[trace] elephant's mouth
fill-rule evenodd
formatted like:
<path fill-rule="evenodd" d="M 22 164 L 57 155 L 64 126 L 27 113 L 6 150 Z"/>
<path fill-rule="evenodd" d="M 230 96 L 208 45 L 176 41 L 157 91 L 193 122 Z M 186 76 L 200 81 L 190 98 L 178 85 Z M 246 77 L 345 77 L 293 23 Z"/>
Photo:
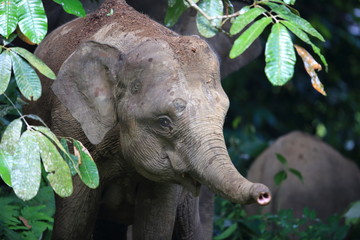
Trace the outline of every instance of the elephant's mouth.
<path fill-rule="evenodd" d="M 190 175 L 186 173 L 184 173 L 179 177 L 179 181 L 181 185 L 182 185 L 195 196 L 199 196 L 201 184 Z"/>

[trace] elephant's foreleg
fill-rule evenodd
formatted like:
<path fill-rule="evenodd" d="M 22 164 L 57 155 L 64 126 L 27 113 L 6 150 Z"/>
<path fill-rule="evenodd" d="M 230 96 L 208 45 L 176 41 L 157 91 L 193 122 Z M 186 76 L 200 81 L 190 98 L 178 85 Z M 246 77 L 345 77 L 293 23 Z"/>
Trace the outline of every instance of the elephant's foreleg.
<path fill-rule="evenodd" d="M 74 187 L 74 191 L 72 195 L 66 198 L 56 197 L 56 209 L 54 226 L 52 239 L 57 240 L 63 239 L 66 240 L 78 240 L 80 239 L 85 240 L 92 239 L 93 230 L 98 210 L 100 193 L 100 189 L 91 189 L 84 185 L 77 176 L 73 179 Z"/>
<path fill-rule="evenodd" d="M 180 200 L 183 188 L 182 186 L 175 184 L 156 183 L 148 181 L 145 181 L 138 186 L 135 208 L 135 217 L 133 227 L 133 239 L 138 240 L 167 240 L 171 239 L 173 231 L 176 213 L 176 208 Z"/>

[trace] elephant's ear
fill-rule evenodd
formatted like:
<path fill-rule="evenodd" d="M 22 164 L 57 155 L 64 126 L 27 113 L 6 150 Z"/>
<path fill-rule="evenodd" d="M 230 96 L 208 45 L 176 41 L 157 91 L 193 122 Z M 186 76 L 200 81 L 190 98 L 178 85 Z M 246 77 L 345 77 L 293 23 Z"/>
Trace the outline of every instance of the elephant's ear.
<path fill-rule="evenodd" d="M 52 90 L 61 102 L 70 112 L 75 119 L 80 123 L 83 130 L 90 142 L 94 144 L 100 143 L 106 134 L 117 123 L 116 106 L 114 91 L 117 81 L 117 74 L 120 70 L 123 60 L 122 56 L 119 50 L 111 46 L 90 41 L 81 44 L 73 54 L 69 56 L 60 69 L 57 78 L 52 86 Z"/>

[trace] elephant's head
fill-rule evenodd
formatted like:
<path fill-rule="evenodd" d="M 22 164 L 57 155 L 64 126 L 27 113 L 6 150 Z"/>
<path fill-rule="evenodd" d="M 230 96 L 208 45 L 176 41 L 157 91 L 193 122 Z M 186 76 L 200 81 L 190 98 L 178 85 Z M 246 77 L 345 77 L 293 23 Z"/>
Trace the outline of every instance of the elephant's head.
<path fill-rule="evenodd" d="M 126 161 L 130 162 L 139 173 L 150 180 L 180 183 L 194 193 L 198 191 L 200 184 L 205 184 L 216 193 L 234 202 L 241 203 L 257 202 L 262 205 L 269 203 L 271 198 L 268 188 L 261 184 L 251 183 L 241 176 L 231 162 L 224 142 L 223 131 L 223 124 L 229 101 L 221 86 L 219 74 L 219 64 L 213 52 L 204 41 L 196 37 L 185 37 L 171 36 L 167 41 L 151 39 L 143 42 L 129 52 L 121 53 L 117 48 L 95 42 L 85 42 L 65 61 L 52 88 L 56 95 L 78 121 L 89 140 L 94 144 L 101 143 L 109 130 L 118 129 L 122 153 Z"/>

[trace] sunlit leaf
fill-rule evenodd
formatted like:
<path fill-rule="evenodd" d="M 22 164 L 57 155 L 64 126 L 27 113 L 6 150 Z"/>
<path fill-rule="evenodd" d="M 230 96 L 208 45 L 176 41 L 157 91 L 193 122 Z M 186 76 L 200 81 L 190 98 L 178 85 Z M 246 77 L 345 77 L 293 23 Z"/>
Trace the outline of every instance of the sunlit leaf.
<path fill-rule="evenodd" d="M 62 151 L 66 153 L 67 152 L 60 142 L 56 136 L 49 128 L 41 126 L 32 126 L 33 129 L 40 132 L 46 136 L 53 142 L 55 143 L 58 148 Z"/>
<path fill-rule="evenodd" d="M 37 193 L 39 189 L 41 176 L 41 170 L 40 159 L 39 146 L 37 142 L 37 135 L 32 130 L 26 130 L 22 135 L 19 142 L 16 146 L 16 150 L 15 152 L 11 175 L 12 185 L 13 189 L 17 196 L 23 200 L 29 200 L 33 198 Z"/>
<path fill-rule="evenodd" d="M 47 77 L 51 79 L 56 79 L 56 77 L 53 71 L 40 59 L 36 56 L 30 52 L 23 48 L 17 47 L 12 47 L 14 48 L 10 48 L 10 50 L 15 52 L 21 56 L 25 59 L 35 68 L 42 74 Z"/>
<path fill-rule="evenodd" d="M 250 10 L 239 16 L 235 18 L 235 19 L 231 26 L 230 30 L 230 34 L 234 35 L 238 33 L 244 29 L 247 25 L 253 21 L 259 16 L 263 13 L 267 11 L 266 10 L 262 8 L 251 8 Z"/>
<path fill-rule="evenodd" d="M 78 159 L 75 155 L 71 154 L 68 148 L 67 140 L 65 138 L 61 138 L 60 141 L 60 142 L 64 148 L 67 152 L 67 154 L 66 154 L 63 152 L 61 152 L 62 157 L 64 158 L 68 165 L 70 169 L 72 176 L 76 175 L 76 173 L 80 172 L 79 168 Z"/>
<path fill-rule="evenodd" d="M 73 140 L 75 156 L 77 156 L 80 160 L 79 168 L 81 173 L 81 175 L 80 176 L 82 180 L 88 187 L 92 188 L 96 188 L 99 184 L 99 174 L 96 165 L 88 151 L 79 141 L 75 140 L 74 141 Z"/>
<path fill-rule="evenodd" d="M 305 49 L 300 46 L 296 45 L 294 45 L 297 52 L 302 59 L 304 63 L 304 66 L 308 74 L 311 78 L 311 81 L 313 88 L 326 97 L 326 93 L 323 85 L 319 79 L 317 74 L 316 71 L 321 71 L 322 69 L 321 65 L 315 61 L 315 60 Z"/>
<path fill-rule="evenodd" d="M 78 0 L 52 0 L 55 2 L 61 5 L 62 5 L 63 8 L 67 13 L 75 15 L 79 17 L 82 17 L 86 16 L 86 13 L 81 2 Z"/>
<path fill-rule="evenodd" d="M 47 19 L 43 5 L 41 0 L 16 0 L 18 8 L 17 12 L 19 20 L 19 27 L 22 33 L 32 42 L 38 44 L 42 41 L 47 33 Z"/>
<path fill-rule="evenodd" d="M 14 32 L 18 23 L 17 10 L 17 6 L 15 1 L 13 0 L 0 0 L 0 35 L 5 36 L 3 37 L 7 38 L 11 35 L 10 34 Z"/>
<path fill-rule="evenodd" d="M 11 57 L 9 53 L 10 52 L 6 50 L 0 54 L 0 94 L 3 94 L 6 90 L 10 81 L 11 75 L 12 64 Z"/>
<path fill-rule="evenodd" d="M 211 20 L 210 21 L 198 11 L 197 13 L 196 22 L 199 33 L 203 36 L 207 38 L 211 38 L 211 37 L 215 36 L 218 31 L 217 28 L 221 27 L 221 19 L 219 18 Z M 204 0 L 200 2 L 198 6 L 206 13 L 208 17 L 211 17 L 222 16 L 223 12 L 223 4 L 222 0 Z"/>
<path fill-rule="evenodd" d="M 13 69 L 17 85 L 18 85 L 20 91 L 24 96 L 26 98 L 29 100 L 33 100 L 34 101 L 40 98 L 42 89 L 40 80 L 34 69 L 25 61 L 19 56 L 15 53 L 10 51 L 13 65 Z"/>
<path fill-rule="evenodd" d="M 40 155 L 46 172 L 48 173 L 47 178 L 50 184 L 54 190 L 59 196 L 64 197 L 70 196 L 73 192 L 73 188 L 71 174 L 68 166 L 53 143 L 44 135 L 40 132 L 36 132 L 38 144 L 40 148 Z"/>
<path fill-rule="evenodd" d="M 313 50 L 320 58 L 325 67 L 325 71 L 327 72 L 328 70 L 328 66 L 327 62 L 325 58 L 321 53 L 319 48 L 311 42 L 311 41 L 307 34 L 299 28 L 298 29 L 297 25 L 292 22 L 286 21 L 282 21 L 280 22 L 284 25 L 291 31 L 299 38 L 303 41 L 310 45 L 312 45 L 311 46 Z"/>
<path fill-rule="evenodd" d="M 283 1 L 287 4 L 294 5 L 296 1 L 297 0 L 285 0 Z"/>
<path fill-rule="evenodd" d="M 177 0 L 168 0 L 168 5 L 169 7 L 173 7 L 175 4 Z"/>
<path fill-rule="evenodd" d="M 290 36 L 287 30 L 284 26 L 279 23 L 273 24 L 273 26 L 270 34 L 267 41 L 265 51 L 265 59 L 266 61 L 265 72 L 270 82 L 274 85 L 282 85 L 286 83 L 293 75 L 294 71 L 294 67 L 296 59 L 292 41 Z"/>
<path fill-rule="evenodd" d="M 344 215 L 345 220 L 347 224 L 356 224 L 360 223 L 360 201 L 356 201 L 358 202 L 353 203 L 349 209 L 348 209 Z"/>
<path fill-rule="evenodd" d="M 230 52 L 230 58 L 234 58 L 242 54 L 257 38 L 272 21 L 273 20 L 269 17 L 265 17 L 255 22 L 247 29 L 236 39 L 232 48 Z"/>
<path fill-rule="evenodd" d="M 325 40 L 322 36 L 308 21 L 293 13 L 292 13 L 290 9 L 283 5 L 281 5 L 269 2 L 262 2 L 262 3 L 267 5 L 274 11 L 282 18 L 289 21 L 294 23 L 295 24 L 304 31 L 322 41 L 326 41 Z"/>
<path fill-rule="evenodd" d="M 287 175 L 286 171 L 282 170 L 280 171 L 276 174 L 275 173 L 274 180 L 276 185 L 280 185 L 285 179 L 286 181 Z"/>
<path fill-rule="evenodd" d="M 289 168 L 289 172 L 290 172 L 296 176 L 302 183 L 303 181 L 303 177 L 300 171 L 297 170 L 293 168 Z"/>
<path fill-rule="evenodd" d="M 12 159 L 10 162 L 9 159 L 13 157 L 10 155 L 2 149 L 0 147 L 0 176 L 3 180 L 8 186 L 11 186 L 11 167 L 9 163 L 12 163 Z"/>
<path fill-rule="evenodd" d="M 176 0 L 176 1 L 173 6 L 169 6 L 166 12 L 164 23 L 167 27 L 171 27 L 174 26 L 180 17 L 188 8 L 188 6 L 183 2 L 186 0 Z"/>
<path fill-rule="evenodd" d="M 3 134 L 0 145 L 1 149 L 6 152 L 10 155 L 13 156 L 15 153 L 15 149 L 17 148 L 18 142 L 20 138 L 23 124 L 21 120 L 19 119 L 15 119 L 7 126 Z M 9 163 L 10 167 L 12 166 L 11 162 L 10 164 Z"/>
<path fill-rule="evenodd" d="M 276 153 L 276 157 L 279 162 L 283 165 L 286 166 L 287 165 L 287 161 L 285 157 L 281 154 L 280 153 Z"/>

